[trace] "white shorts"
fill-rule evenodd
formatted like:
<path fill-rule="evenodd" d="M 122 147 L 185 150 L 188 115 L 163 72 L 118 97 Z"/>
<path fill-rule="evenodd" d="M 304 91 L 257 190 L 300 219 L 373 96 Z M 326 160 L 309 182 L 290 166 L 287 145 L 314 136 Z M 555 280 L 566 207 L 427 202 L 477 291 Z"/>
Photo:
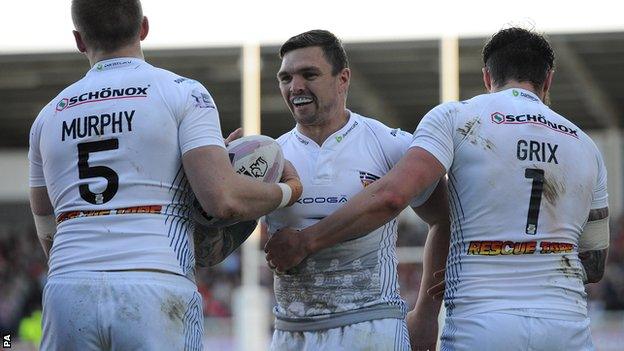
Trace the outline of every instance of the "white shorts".
<path fill-rule="evenodd" d="M 54 350 L 72 351 L 98 350 L 202 350 L 203 325 L 202 300 L 194 283 L 182 276 L 164 273 L 150 272 L 78 272 L 55 275 L 49 278 L 43 292 L 43 337 L 41 347 L 41 351 Z"/>
<path fill-rule="evenodd" d="M 385 319 L 368 321 L 320 331 L 292 332 L 279 330 L 275 330 L 272 339 L 270 350 L 275 351 L 358 351 L 366 350 L 377 351 L 410 351 L 409 338 L 405 320 L 390 318 Z"/>
<path fill-rule="evenodd" d="M 472 315 L 465 317 L 447 317 L 441 338 L 440 351 L 462 351 L 466 350 L 495 351 L 503 350 L 508 351 L 572 351 L 578 351 L 595 350 L 591 338 L 589 326 L 589 318 L 577 321 L 572 321 L 559 319 L 531 317 L 499 312 L 490 312 Z"/>

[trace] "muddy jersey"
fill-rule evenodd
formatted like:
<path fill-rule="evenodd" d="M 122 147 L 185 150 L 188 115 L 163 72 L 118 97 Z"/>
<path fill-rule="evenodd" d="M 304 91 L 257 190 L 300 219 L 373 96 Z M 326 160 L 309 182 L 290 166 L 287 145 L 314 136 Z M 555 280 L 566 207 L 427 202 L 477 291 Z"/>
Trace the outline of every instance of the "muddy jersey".
<path fill-rule="evenodd" d="M 586 295 L 582 281 L 582 266 L 578 256 L 578 241 L 591 209 L 607 207 L 606 172 L 602 157 L 592 140 L 575 125 L 543 104 L 534 93 L 520 89 L 509 89 L 500 92 L 478 96 L 466 101 L 442 104 L 430 111 L 423 119 L 415 132 L 412 147 L 421 147 L 433 154 L 448 171 L 450 205 L 452 217 L 452 235 L 446 269 L 445 303 L 451 315 L 463 316 L 475 313 L 500 310 L 512 310 L 516 313 L 546 317 L 576 318 L 586 314 Z"/>
<path fill-rule="evenodd" d="M 42 110 L 32 126 L 30 137 L 30 187 L 46 186 L 57 220 L 57 229 L 49 259 L 50 274 L 82 270 L 110 270 L 155 269 L 191 277 L 194 269 L 192 226 L 188 216 L 193 195 L 182 168 L 181 157 L 187 150 L 208 145 L 223 145 L 217 109 L 210 95 L 200 83 L 152 66 L 137 58 L 118 58 L 99 62 L 80 80 L 64 90 Z"/>
<path fill-rule="evenodd" d="M 402 318 L 405 314 L 405 304 L 399 294 L 395 245 L 397 236 L 397 223 L 395 219 L 380 228 L 364 236 L 320 251 L 310 256 L 288 274 L 275 275 L 274 289 L 277 302 L 274 312 L 277 318 L 276 329 L 287 330 L 326 329 L 373 319 L 390 318 Z M 411 134 L 395 129 L 391 129 L 379 122 L 350 112 L 350 117 L 345 126 L 330 136 L 321 146 L 295 129 L 277 139 L 284 152 L 284 156 L 292 162 L 299 173 L 304 189 L 302 196 L 293 206 L 275 211 L 266 217 L 270 234 L 283 227 L 306 228 L 334 212 L 365 187 L 385 174 L 396 164 L 407 149 L 411 141 Z M 430 194 L 430 189 L 412 203 L 415 207 L 425 201 Z"/>

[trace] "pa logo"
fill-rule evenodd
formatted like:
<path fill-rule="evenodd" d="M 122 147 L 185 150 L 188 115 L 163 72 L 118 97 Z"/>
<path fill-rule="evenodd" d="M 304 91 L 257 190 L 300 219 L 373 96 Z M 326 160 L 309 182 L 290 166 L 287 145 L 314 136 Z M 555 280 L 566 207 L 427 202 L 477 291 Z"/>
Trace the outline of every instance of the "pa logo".
<path fill-rule="evenodd" d="M 2 337 L 2 348 L 11 348 L 11 334 L 3 334 Z"/>
<path fill-rule="evenodd" d="M 498 112 L 496 112 L 491 115 L 491 119 L 493 123 L 499 124 L 503 123 L 505 121 L 505 117 L 502 113 Z"/>

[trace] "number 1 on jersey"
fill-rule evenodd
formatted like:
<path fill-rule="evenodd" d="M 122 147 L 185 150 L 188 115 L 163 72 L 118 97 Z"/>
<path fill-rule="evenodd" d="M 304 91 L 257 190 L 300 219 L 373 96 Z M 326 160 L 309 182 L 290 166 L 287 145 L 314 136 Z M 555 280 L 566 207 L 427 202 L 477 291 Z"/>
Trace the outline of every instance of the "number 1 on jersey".
<path fill-rule="evenodd" d="M 527 168 L 525 171 L 525 178 L 532 179 L 532 186 L 526 225 L 525 233 L 531 235 L 535 235 L 537 231 L 538 220 L 543 190 L 544 178 L 544 169 Z"/>

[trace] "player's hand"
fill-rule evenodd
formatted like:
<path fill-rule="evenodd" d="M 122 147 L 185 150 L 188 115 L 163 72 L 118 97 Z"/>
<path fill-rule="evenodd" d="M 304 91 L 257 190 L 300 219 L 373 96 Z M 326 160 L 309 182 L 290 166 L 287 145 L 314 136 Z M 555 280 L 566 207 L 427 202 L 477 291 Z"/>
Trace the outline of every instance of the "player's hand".
<path fill-rule="evenodd" d="M 442 299 L 444 295 L 445 289 L 445 281 L 444 277 L 445 273 L 445 269 L 441 269 L 443 270 L 435 271 L 433 275 L 436 280 L 440 279 L 442 280 L 428 289 L 427 290 L 427 294 L 433 298 L 435 300 Z"/>
<path fill-rule="evenodd" d="M 410 340 L 411 347 L 412 351 L 436 351 L 436 346 L 438 334 L 438 325 L 437 316 L 429 316 L 425 318 L 418 316 L 415 310 L 411 310 L 407 315 L 406 319 Z"/>
<path fill-rule="evenodd" d="M 229 134 L 227 138 L 224 141 L 225 146 L 227 147 L 229 143 L 233 141 L 242 137 L 243 135 L 243 129 L 241 128 L 237 128 L 236 130 Z"/>
<path fill-rule="evenodd" d="M 279 274 L 285 272 L 301 263 L 308 255 L 305 237 L 300 232 L 290 228 L 283 228 L 274 233 L 267 242 L 264 248 L 266 254 L 265 258 L 270 268 L 275 270 Z"/>
<path fill-rule="evenodd" d="M 295 168 L 290 161 L 285 159 L 284 167 L 280 181 L 287 184 L 291 187 L 292 191 L 291 198 L 287 206 L 291 206 L 297 200 L 301 197 L 303 189 L 299 176 Z"/>

